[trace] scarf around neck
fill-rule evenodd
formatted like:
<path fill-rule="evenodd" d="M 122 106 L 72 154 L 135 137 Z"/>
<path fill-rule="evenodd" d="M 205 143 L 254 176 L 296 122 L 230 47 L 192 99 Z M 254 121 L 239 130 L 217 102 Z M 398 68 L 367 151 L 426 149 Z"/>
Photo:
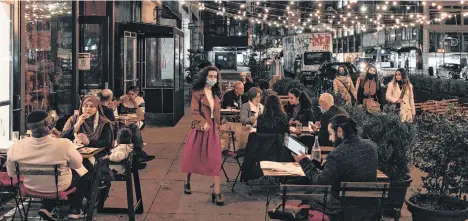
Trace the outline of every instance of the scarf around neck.
<path fill-rule="evenodd" d="M 68 130 L 75 125 L 80 115 L 83 114 L 83 105 L 88 102 L 92 102 L 97 109 L 97 113 L 92 116 L 85 120 L 85 121 L 80 127 L 78 131 L 74 131 L 74 133 L 83 133 L 91 140 L 99 140 L 102 132 L 105 125 L 111 123 L 105 116 L 101 105 L 97 97 L 93 96 L 88 96 L 83 99 L 81 104 L 79 112 L 79 116 L 74 115 L 70 117 L 65 126 L 64 131 Z"/>

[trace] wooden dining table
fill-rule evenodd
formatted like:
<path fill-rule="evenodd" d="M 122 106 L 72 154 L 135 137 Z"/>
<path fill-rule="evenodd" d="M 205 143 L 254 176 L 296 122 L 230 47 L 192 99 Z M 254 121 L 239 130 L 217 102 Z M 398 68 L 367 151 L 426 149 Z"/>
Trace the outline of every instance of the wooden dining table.
<path fill-rule="evenodd" d="M 220 112 L 221 118 L 227 119 L 228 121 L 235 122 L 239 122 L 240 120 L 240 110 L 232 108 L 228 108 L 226 109 L 221 109 Z"/>
<path fill-rule="evenodd" d="M 120 114 L 122 115 L 115 116 L 115 120 L 119 122 L 126 122 L 135 123 L 141 120 L 139 118 L 136 114 Z"/>

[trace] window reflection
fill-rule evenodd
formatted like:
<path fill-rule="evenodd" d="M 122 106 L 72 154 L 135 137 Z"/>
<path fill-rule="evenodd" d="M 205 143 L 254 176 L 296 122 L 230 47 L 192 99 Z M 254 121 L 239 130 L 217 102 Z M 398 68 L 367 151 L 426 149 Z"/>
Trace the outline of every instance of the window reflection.
<path fill-rule="evenodd" d="M 146 87 L 174 87 L 174 59 L 175 55 L 174 44 L 174 38 L 148 38 L 146 47 Z M 177 67 L 179 64 L 177 62 Z"/>
<path fill-rule="evenodd" d="M 24 5 L 25 15 L 21 20 L 25 23 L 25 28 L 26 45 L 24 50 L 21 54 L 26 57 L 25 73 L 25 115 L 29 114 L 33 109 L 56 110 L 59 115 L 71 114 L 71 109 L 72 57 L 72 33 L 73 27 L 71 11 L 72 3 L 69 1 L 19 1 Z"/>

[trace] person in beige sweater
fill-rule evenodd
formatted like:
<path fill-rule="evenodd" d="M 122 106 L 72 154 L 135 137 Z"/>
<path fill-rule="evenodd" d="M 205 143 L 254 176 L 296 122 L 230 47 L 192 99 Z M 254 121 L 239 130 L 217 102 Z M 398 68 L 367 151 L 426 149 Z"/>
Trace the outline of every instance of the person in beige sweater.
<path fill-rule="evenodd" d="M 7 160 L 6 165 L 9 176 L 16 177 L 16 163 L 18 163 L 20 169 L 26 168 L 30 165 L 49 165 L 47 166 L 60 165 L 57 169 L 61 172 L 58 178 L 58 191 L 64 191 L 76 187 L 75 193 L 69 196 L 70 210 L 68 216 L 69 219 L 80 219 L 84 217 L 84 213 L 81 206 L 85 193 L 89 192 L 90 183 L 87 171 L 85 170 L 84 174 L 78 174 L 76 170 L 84 168 L 82 163 L 83 159 L 80 153 L 76 150 L 76 146 L 68 139 L 56 138 L 51 136 L 52 126 L 48 113 L 42 110 L 34 110 L 28 115 L 26 120 L 28 128 L 32 131 L 32 136 L 15 142 L 9 149 L 7 153 Z M 33 191 L 43 193 L 56 193 L 56 188 L 55 179 L 50 176 L 32 176 L 24 175 L 24 184 L 26 188 Z M 44 220 L 54 220 L 52 212 L 55 206 L 55 201 L 43 200 L 41 208 L 38 213 Z"/>
<path fill-rule="evenodd" d="M 413 87 L 404 68 L 399 68 L 395 73 L 394 79 L 389 83 L 386 93 L 386 98 L 389 103 L 394 104 L 400 111 L 401 122 L 412 122 L 416 114 L 415 106 L 414 104 L 414 100 Z"/>

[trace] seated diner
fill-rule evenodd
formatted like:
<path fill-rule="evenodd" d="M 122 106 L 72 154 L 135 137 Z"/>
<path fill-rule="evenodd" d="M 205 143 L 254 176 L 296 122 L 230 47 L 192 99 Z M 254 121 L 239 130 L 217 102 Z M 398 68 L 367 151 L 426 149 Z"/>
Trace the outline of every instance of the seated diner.
<path fill-rule="evenodd" d="M 246 103 L 242 105 L 240 112 L 240 122 L 245 125 L 251 125 L 255 127 L 256 127 L 257 123 L 258 116 L 263 113 L 264 107 L 260 102 L 262 94 L 261 90 L 259 88 L 253 87 L 248 91 L 248 97 L 249 101 Z"/>
<path fill-rule="evenodd" d="M 83 100 L 78 115 L 74 115 L 70 117 L 64 127 L 62 134 L 62 138 L 67 138 L 76 143 L 82 144 L 88 147 L 105 148 L 107 150 L 103 152 L 109 152 L 112 147 L 114 139 L 111 125 L 109 119 L 105 116 L 101 105 L 97 97 L 92 95 L 88 95 Z"/>
<path fill-rule="evenodd" d="M 234 89 L 227 92 L 223 95 L 222 106 L 223 109 L 230 108 L 240 110 L 241 106 L 246 103 L 248 102 L 248 98 L 244 95 L 244 86 L 242 82 L 238 81 L 233 84 L 234 88 Z"/>
<path fill-rule="evenodd" d="M 288 121 L 289 121 L 288 117 L 284 111 L 283 107 L 278 96 L 276 95 L 269 95 L 265 100 L 264 112 L 258 116 L 257 125 L 257 133 L 267 133 L 280 134 L 284 134 L 289 132 L 289 125 Z"/>
<path fill-rule="evenodd" d="M 42 110 L 34 110 L 28 116 L 26 120 L 27 125 L 32 134 L 31 136 L 16 142 L 10 147 L 7 153 L 7 160 L 6 165 L 8 173 L 10 177 L 16 177 L 16 164 L 18 162 L 20 170 L 28 165 L 61 165 L 58 169 L 61 173 L 58 177 L 58 191 L 66 191 L 76 186 L 76 191 L 68 197 L 68 201 L 70 205 L 68 216 L 69 219 L 80 219 L 84 217 L 84 212 L 82 206 L 82 202 L 85 194 L 89 193 L 90 180 L 88 172 L 84 168 L 80 174 L 75 170 L 82 169 L 83 165 L 82 163 L 83 159 L 81 155 L 76 149 L 75 145 L 67 139 L 57 138 L 50 136 L 52 125 L 46 112 Z M 23 175 L 25 187 L 32 191 L 48 194 L 55 194 L 57 190 L 54 179 L 49 176 L 33 176 Z M 38 213 L 41 218 L 45 220 L 55 220 L 53 212 L 56 205 L 54 200 L 43 200 L 41 208 Z"/>
<path fill-rule="evenodd" d="M 327 157 L 323 170 L 318 169 L 315 163 L 304 154 L 295 156 L 296 161 L 300 164 L 307 178 L 310 185 L 332 185 L 332 195 L 331 199 L 327 201 L 327 205 L 323 206 L 323 196 L 311 198 L 309 204 L 312 209 L 323 212 L 327 214 L 336 214 L 340 209 L 339 192 L 340 182 L 376 182 L 377 178 L 378 160 L 377 147 L 375 143 L 369 140 L 361 139 L 358 134 L 358 127 L 356 122 L 352 119 L 345 115 L 336 115 L 330 122 L 327 127 L 330 141 L 332 141 L 335 148 Z M 375 205 L 375 203 L 370 205 L 363 211 L 360 210 L 359 218 L 349 220 L 367 220 L 374 215 L 375 211 L 371 205 Z M 359 202 L 359 204 L 364 203 L 368 203 L 367 202 Z"/>
<path fill-rule="evenodd" d="M 298 89 L 294 88 L 289 91 L 288 96 L 289 101 L 285 108 L 286 112 L 290 119 L 290 125 L 295 125 L 300 122 L 303 126 L 307 126 L 310 121 L 314 122 L 314 115 L 312 109 L 312 102 L 307 93 Z"/>

